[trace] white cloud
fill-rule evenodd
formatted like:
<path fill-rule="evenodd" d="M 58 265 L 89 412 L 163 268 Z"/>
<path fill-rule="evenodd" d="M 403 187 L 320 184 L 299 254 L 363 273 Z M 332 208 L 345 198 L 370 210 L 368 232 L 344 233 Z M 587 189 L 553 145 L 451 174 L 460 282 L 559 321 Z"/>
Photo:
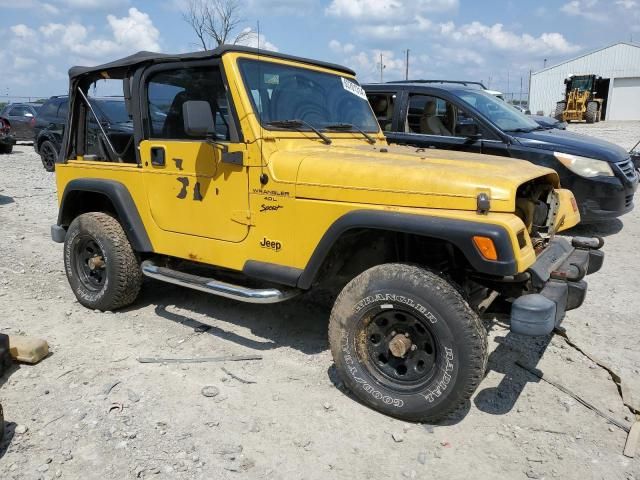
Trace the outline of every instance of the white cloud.
<path fill-rule="evenodd" d="M 36 59 L 19 56 L 15 56 L 13 60 L 13 68 L 16 70 L 26 70 L 32 67 L 38 63 Z"/>
<path fill-rule="evenodd" d="M 525 52 L 535 54 L 563 54 L 576 52 L 580 47 L 569 42 L 559 33 L 543 33 L 539 36 L 535 37 L 527 33 L 519 34 L 504 29 L 503 25 L 499 23 L 489 26 L 476 21 L 457 28 L 453 22 L 444 23 L 439 25 L 440 34 L 447 36 L 456 41 L 472 44 L 480 40 L 499 50 Z"/>
<path fill-rule="evenodd" d="M 361 51 L 346 58 L 343 63 L 353 68 L 357 71 L 361 81 L 371 81 L 380 82 L 380 64 L 382 59 L 383 70 L 382 68 L 383 81 L 404 78 L 405 66 L 405 62 L 404 58 L 396 58 L 394 51 L 374 49 L 367 51 Z"/>
<path fill-rule="evenodd" d="M 625 9 L 630 9 L 638 7 L 638 2 L 635 0 L 618 0 L 614 3 L 619 6 Z"/>
<path fill-rule="evenodd" d="M 124 48 L 131 48 L 154 51 L 161 50 L 158 41 L 160 35 L 158 29 L 154 26 L 152 21 L 148 14 L 142 12 L 135 8 L 130 8 L 127 17 L 118 18 L 113 15 L 108 15 L 107 20 L 112 30 L 115 41 L 118 45 Z"/>
<path fill-rule="evenodd" d="M 432 28 L 433 24 L 430 20 L 420 15 L 416 15 L 413 19 L 408 19 L 402 23 L 394 24 L 364 24 L 358 25 L 355 29 L 356 33 L 364 37 L 382 40 L 386 40 L 409 39 L 428 31 Z"/>
<path fill-rule="evenodd" d="M 249 28 L 245 28 L 242 32 L 244 34 L 251 33 L 243 39 L 236 43 L 239 45 L 273 51 L 277 52 L 279 50 L 277 46 L 267 40 L 264 34 L 261 33 L 260 35 L 253 31 Z"/>
<path fill-rule="evenodd" d="M 255 12 L 272 15 L 305 15 L 311 10 L 317 8 L 317 0 L 246 0 L 245 4 L 247 12 Z M 185 0 L 176 0 L 180 2 Z"/>
<path fill-rule="evenodd" d="M 111 9 L 125 5 L 129 4 L 129 0 L 58 0 L 58 3 L 62 3 L 69 7 L 83 9 L 87 9 L 92 10 L 99 9 L 104 10 Z"/>
<path fill-rule="evenodd" d="M 404 18 L 429 12 L 453 10 L 458 7 L 458 0 L 332 0 L 331 4 L 325 10 L 326 14 L 338 17 L 345 17 L 354 19 L 383 20 Z"/>
<path fill-rule="evenodd" d="M 351 43 L 344 43 L 344 44 L 337 40 L 333 39 L 328 44 L 329 48 L 336 53 L 349 54 L 353 53 L 355 50 L 355 46 Z"/>
<path fill-rule="evenodd" d="M 86 59 L 104 60 L 109 56 L 122 55 L 132 53 L 138 50 L 148 50 L 155 51 L 160 50 L 159 41 L 159 32 L 148 15 L 132 7 L 128 12 L 128 16 L 119 18 L 113 15 L 107 15 L 107 22 L 111 31 L 111 37 L 101 37 L 90 33 L 89 29 L 81 24 L 74 22 L 68 24 L 52 23 L 46 24 L 40 27 L 40 31 L 46 40 L 44 50 L 49 54 L 56 54 L 70 53 L 81 56 Z"/>
<path fill-rule="evenodd" d="M 35 39 L 36 35 L 35 31 L 24 24 L 20 24 L 9 27 L 13 33 L 15 37 L 21 40 L 31 40 Z"/>
<path fill-rule="evenodd" d="M 40 3 L 42 9 L 43 9 L 44 13 L 51 15 L 57 15 L 60 13 L 60 9 L 54 5 L 53 5 L 49 3 Z"/>
<path fill-rule="evenodd" d="M 595 7 L 598 7 L 599 0 L 573 0 L 561 6 L 561 11 L 571 16 L 579 16 L 595 21 L 603 21 L 607 20 L 607 15 L 604 15 L 600 8 L 596 9 Z"/>
<path fill-rule="evenodd" d="M 106 10 L 124 6 L 129 4 L 131 0 L 50 0 L 47 2 L 39 0 L 0 0 L 0 7 L 10 9 L 30 9 L 37 13 L 41 13 L 58 15 L 62 9 L 100 10 Z"/>

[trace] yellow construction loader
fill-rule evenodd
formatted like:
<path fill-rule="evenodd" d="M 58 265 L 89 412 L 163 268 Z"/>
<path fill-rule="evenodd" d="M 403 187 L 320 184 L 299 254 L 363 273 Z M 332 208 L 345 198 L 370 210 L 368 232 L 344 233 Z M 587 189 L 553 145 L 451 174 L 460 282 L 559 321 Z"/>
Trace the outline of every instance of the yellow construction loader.
<path fill-rule="evenodd" d="M 598 88 L 602 78 L 595 75 L 583 75 L 579 76 L 571 76 L 565 80 L 565 99 L 556 103 L 555 118 L 561 121 L 569 122 L 574 121 L 585 121 L 588 123 L 594 123 L 600 121 L 603 113 L 603 108 L 604 100 L 598 97 Z"/>

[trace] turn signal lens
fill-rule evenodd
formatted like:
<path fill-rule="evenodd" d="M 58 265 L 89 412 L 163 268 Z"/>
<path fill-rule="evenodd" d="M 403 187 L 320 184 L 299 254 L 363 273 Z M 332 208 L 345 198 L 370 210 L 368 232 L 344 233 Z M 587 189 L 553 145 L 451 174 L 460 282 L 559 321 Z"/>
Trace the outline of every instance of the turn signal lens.
<path fill-rule="evenodd" d="M 475 245 L 485 259 L 494 261 L 498 259 L 497 252 L 493 241 L 491 238 L 480 236 L 474 236 L 473 241 Z"/>

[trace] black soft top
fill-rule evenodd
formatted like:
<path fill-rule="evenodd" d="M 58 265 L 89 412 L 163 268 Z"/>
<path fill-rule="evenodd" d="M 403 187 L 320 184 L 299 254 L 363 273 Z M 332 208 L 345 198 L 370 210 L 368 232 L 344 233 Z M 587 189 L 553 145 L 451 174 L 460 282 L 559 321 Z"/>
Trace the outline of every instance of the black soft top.
<path fill-rule="evenodd" d="M 69 76 L 72 81 L 79 77 L 108 71 L 109 78 L 123 78 L 131 68 L 147 63 L 161 63 L 190 60 L 199 60 L 219 57 L 228 52 L 235 52 L 250 53 L 266 57 L 290 60 L 335 70 L 351 75 L 355 75 L 355 71 L 340 65 L 298 57 L 250 47 L 231 45 L 225 45 L 212 50 L 178 54 L 167 54 L 143 51 L 134 54 L 115 61 L 92 67 L 74 66 L 69 71 Z"/>

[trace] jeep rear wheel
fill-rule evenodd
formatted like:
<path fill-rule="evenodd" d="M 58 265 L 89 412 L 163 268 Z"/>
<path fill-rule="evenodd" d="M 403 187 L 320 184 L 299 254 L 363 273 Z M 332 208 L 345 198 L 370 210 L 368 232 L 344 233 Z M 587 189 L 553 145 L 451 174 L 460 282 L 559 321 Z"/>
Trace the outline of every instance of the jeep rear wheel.
<path fill-rule="evenodd" d="M 64 248 L 64 260 L 67 277 L 70 285 L 79 302 L 87 308 L 102 310 L 114 310 L 129 305 L 137 298 L 142 282 L 142 275 L 139 262 L 120 224 L 115 218 L 100 212 L 93 212 L 78 216 L 71 224 L 66 236 Z"/>
<path fill-rule="evenodd" d="M 39 149 L 42 162 L 44 169 L 49 172 L 55 172 L 55 164 L 57 156 L 57 152 L 52 142 L 48 140 L 44 140 Z"/>
<path fill-rule="evenodd" d="M 467 402 L 484 376 L 487 359 L 487 344 L 486 333 L 479 319 L 453 285 L 434 273 L 419 267 L 401 264 L 387 264 L 372 268 L 352 280 L 340 294 L 332 310 L 329 327 L 329 341 L 336 368 L 348 388 L 365 404 L 385 414 L 410 421 L 435 421 L 452 413 Z"/>
<path fill-rule="evenodd" d="M 0 154 L 11 154 L 13 150 L 13 145 L 2 144 L 1 146 L 0 144 Z"/>

